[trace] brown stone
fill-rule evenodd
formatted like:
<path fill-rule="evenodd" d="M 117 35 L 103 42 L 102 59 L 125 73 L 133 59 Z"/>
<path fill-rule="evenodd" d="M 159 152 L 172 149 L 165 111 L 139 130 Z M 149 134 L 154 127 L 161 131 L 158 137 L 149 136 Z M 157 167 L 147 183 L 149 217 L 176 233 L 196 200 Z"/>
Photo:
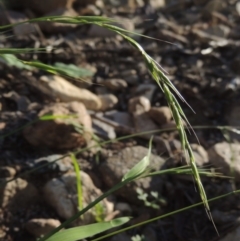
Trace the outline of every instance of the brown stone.
<path fill-rule="evenodd" d="M 60 118 L 53 120 L 39 121 L 31 125 L 24 129 L 23 134 L 25 138 L 28 142 L 34 146 L 42 147 L 46 147 L 56 149 L 71 149 L 82 146 L 86 145 L 91 138 L 92 134 L 91 119 L 87 112 L 85 107 L 82 103 L 76 102 L 69 103 L 55 103 L 43 108 L 43 110 L 39 114 L 39 118 L 45 115 L 64 116 L 71 115 L 75 115 L 75 117 L 64 118 Z M 79 125 L 79 129 L 82 133 L 77 132 L 75 127 Z"/>
<path fill-rule="evenodd" d="M 166 123 L 170 122 L 170 121 L 172 118 L 172 114 L 170 108 L 166 106 L 162 107 L 152 107 L 148 113 L 149 113 L 149 115 L 157 124 L 162 125 L 166 124 Z"/>

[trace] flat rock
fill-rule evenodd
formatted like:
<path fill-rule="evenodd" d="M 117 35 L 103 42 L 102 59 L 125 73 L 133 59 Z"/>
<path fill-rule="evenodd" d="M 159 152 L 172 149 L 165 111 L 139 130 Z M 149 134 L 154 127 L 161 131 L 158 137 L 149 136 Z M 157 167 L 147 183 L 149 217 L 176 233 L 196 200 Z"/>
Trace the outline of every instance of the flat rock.
<path fill-rule="evenodd" d="M 112 187 L 120 181 L 124 175 L 146 155 L 147 155 L 148 149 L 144 147 L 140 146 L 136 146 L 132 147 L 128 147 L 108 157 L 105 162 L 100 165 L 99 169 L 103 180 L 108 187 Z M 137 197 L 136 189 L 140 188 L 147 192 L 154 191 L 160 191 L 163 183 L 163 179 L 158 176 L 154 176 L 136 180 L 124 187 L 119 190 L 116 194 L 120 196 L 125 198 L 127 201 L 135 203 L 136 202 L 141 203 Z M 150 167 L 154 170 L 160 170 L 163 166 L 165 162 L 162 158 L 152 154 L 150 161 Z"/>
<path fill-rule="evenodd" d="M 234 175 L 236 181 L 240 181 L 240 144 L 232 143 L 222 142 L 216 144 L 209 149 L 208 148 L 209 161 L 216 167 L 218 171 L 228 176 L 230 176 Z M 233 167 L 233 174 L 231 171 L 231 167 Z"/>
<path fill-rule="evenodd" d="M 103 122 L 99 120 L 95 119 L 93 119 L 93 129 L 95 134 L 97 134 L 97 135 L 107 139 L 114 139 L 116 138 L 116 134 L 114 128 L 106 123 Z"/>
<path fill-rule="evenodd" d="M 25 225 L 26 228 L 28 232 L 35 236 L 35 237 L 39 237 L 43 236 L 47 234 L 56 228 L 61 224 L 59 220 L 53 219 L 35 218 L 37 219 L 30 219 Z"/>
<path fill-rule="evenodd" d="M 76 186 L 76 173 L 68 173 L 59 178 L 55 178 L 51 180 L 45 185 L 43 189 L 44 197 L 49 204 L 54 208 L 60 217 L 67 219 L 73 216 L 77 212 L 78 208 L 78 200 Z M 80 171 L 82 190 L 83 195 L 82 197 L 83 205 L 84 207 L 93 201 L 102 194 L 101 190 L 95 187 L 89 175 L 82 171 Z M 75 225 L 87 224 L 95 222 L 96 213 L 96 209 L 93 208 L 87 212 L 83 215 L 83 219 L 78 219 Z M 108 214 L 113 211 L 113 204 L 105 199 L 99 204 L 103 207 L 103 214 L 104 218 Z"/>
<path fill-rule="evenodd" d="M 76 86 L 72 84 L 63 78 L 59 76 L 42 76 L 40 79 L 38 86 L 35 86 L 38 88 L 46 94 L 52 97 L 57 98 L 64 102 L 78 101 L 83 103 L 86 107 L 88 109 L 93 110 L 97 110 L 101 109 L 102 104 L 100 99 L 98 96 L 86 89 L 79 88 Z"/>
<path fill-rule="evenodd" d="M 115 122 L 119 123 L 121 125 L 133 128 L 134 127 L 133 122 L 132 116 L 129 113 L 120 111 L 113 110 L 111 111 L 105 112 L 104 115 L 106 118 L 110 118 L 109 119 L 114 121 Z"/>
<path fill-rule="evenodd" d="M 90 140 L 92 136 L 92 127 L 91 118 L 88 114 L 85 107 L 82 103 L 78 102 L 73 102 L 69 103 L 54 103 L 47 106 L 42 109 L 38 115 L 40 117 L 46 115 L 65 116 L 70 115 L 74 115 L 74 117 L 65 118 L 63 119 L 59 118 L 54 120 L 38 121 L 27 127 L 23 131 L 23 136 L 31 145 L 41 147 L 46 147 L 56 149 L 71 149 L 82 146 L 85 146 Z M 80 132 L 75 129 L 78 128 Z"/>

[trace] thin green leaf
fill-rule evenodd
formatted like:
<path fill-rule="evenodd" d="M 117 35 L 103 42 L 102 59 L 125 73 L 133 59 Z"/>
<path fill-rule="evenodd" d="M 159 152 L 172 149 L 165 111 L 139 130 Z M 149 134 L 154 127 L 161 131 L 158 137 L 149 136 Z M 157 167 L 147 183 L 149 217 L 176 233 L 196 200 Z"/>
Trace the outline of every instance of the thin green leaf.
<path fill-rule="evenodd" d="M 149 142 L 148 154 L 127 173 L 126 173 L 122 179 L 122 181 L 131 180 L 132 180 L 144 174 L 148 166 L 149 166 L 151 153 L 152 147 L 152 141 L 153 137 L 152 136 Z"/>
<path fill-rule="evenodd" d="M 71 153 L 70 156 L 72 160 L 74 167 L 74 168 L 76 175 L 76 182 L 77 190 L 78 200 L 78 204 L 79 210 L 82 210 L 83 208 L 83 200 L 82 187 L 81 183 L 80 170 L 79 165 L 77 161 L 76 157 L 74 153 Z"/>
<path fill-rule="evenodd" d="M 73 118 L 77 118 L 77 115 L 45 115 L 40 117 L 39 116 L 39 120 L 45 121 L 59 119 L 66 119 Z"/>
<path fill-rule="evenodd" d="M 48 241 L 74 241 L 90 237 L 105 231 L 122 225 L 129 221 L 131 219 L 128 217 L 121 217 L 123 218 L 119 218 L 106 222 L 92 224 L 79 227 L 72 228 L 62 231 L 58 232 L 46 240 Z"/>

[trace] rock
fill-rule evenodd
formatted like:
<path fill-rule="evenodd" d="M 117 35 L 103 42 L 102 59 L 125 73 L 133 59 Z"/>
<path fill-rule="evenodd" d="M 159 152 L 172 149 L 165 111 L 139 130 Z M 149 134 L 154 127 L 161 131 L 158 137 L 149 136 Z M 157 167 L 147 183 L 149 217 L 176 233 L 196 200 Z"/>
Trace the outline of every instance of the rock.
<path fill-rule="evenodd" d="M 0 167 L 0 178 L 13 178 L 16 174 L 16 170 L 14 168 L 6 166 L 2 166 L 4 167 Z"/>
<path fill-rule="evenodd" d="M 23 207 L 28 207 L 29 204 L 36 203 L 39 199 L 38 192 L 36 188 L 32 184 L 27 182 L 27 181 L 20 178 L 17 179 L 7 183 L 3 186 L 4 185 L 1 185 L 0 190 L 0 206 L 3 208 L 9 208 L 11 209 L 18 210 Z"/>
<path fill-rule="evenodd" d="M 150 118 L 148 114 L 148 110 L 149 111 L 151 106 L 150 103 L 150 101 L 145 97 L 141 96 L 139 97 L 135 97 L 129 100 L 128 107 L 128 112 L 132 114 L 133 118 L 134 125 L 136 132 L 145 132 L 155 130 L 159 129 L 158 128 L 158 127 Z M 152 134 L 147 134 L 144 136 L 149 136 Z"/>
<path fill-rule="evenodd" d="M 148 99 L 149 99 L 150 103 L 152 101 L 153 95 L 155 91 L 157 88 L 157 86 L 153 84 L 140 84 L 140 86 L 139 84 L 135 90 L 135 95 L 139 95 L 140 94 Z"/>
<path fill-rule="evenodd" d="M 105 86 L 109 89 L 113 91 L 119 91 L 123 90 L 122 91 L 126 88 L 127 88 L 127 82 L 125 80 L 121 79 L 107 79 L 107 80 L 103 82 L 104 86 Z"/>
<path fill-rule="evenodd" d="M 42 236 L 46 235 L 47 234 L 56 228 L 60 225 L 61 225 L 60 221 L 55 219 L 49 219 L 39 218 L 35 218 L 37 219 L 32 219 L 27 222 L 25 226 L 28 232 L 35 236 L 36 238 Z"/>
<path fill-rule="evenodd" d="M 127 70 L 123 70 L 121 73 L 122 78 L 129 84 L 131 85 L 135 85 L 138 84 L 139 78 L 137 74 L 137 71 L 134 69 L 131 69 Z"/>
<path fill-rule="evenodd" d="M 65 219 L 67 219 L 71 217 L 77 212 L 78 208 L 78 202 L 76 186 L 76 173 L 68 173 L 59 178 L 55 178 L 51 180 L 45 185 L 43 189 L 44 197 L 49 204 L 55 209 L 59 216 Z M 85 207 L 94 200 L 102 194 L 101 190 L 95 187 L 89 175 L 82 171 L 80 171 L 81 182 L 82 188 L 82 195 L 83 207 Z M 75 224 L 76 225 L 87 224 L 95 222 L 96 213 L 96 209 L 93 208 L 84 214 L 82 220 L 80 217 Z M 105 199 L 99 204 L 103 207 L 103 212 L 102 214 L 104 218 L 109 212 L 110 214 L 113 210 L 113 204 Z"/>
<path fill-rule="evenodd" d="M 93 119 L 93 129 L 95 134 L 97 134 L 97 135 L 107 139 L 114 139 L 116 138 L 116 134 L 114 128 L 111 126 L 99 120 L 95 119 Z"/>
<path fill-rule="evenodd" d="M 159 128 L 150 118 L 148 114 L 149 113 L 145 113 L 139 114 L 133 113 L 134 127 L 135 125 L 135 131 L 138 132 L 138 133 L 151 131 L 158 130 Z M 145 136 L 149 136 L 149 137 L 153 134 L 151 133 L 143 135 Z"/>
<path fill-rule="evenodd" d="M 172 157 L 175 159 L 177 158 L 176 154 L 182 153 L 181 146 L 181 142 L 175 139 L 169 141 L 164 139 L 158 136 L 156 146 L 158 154 L 161 155 Z M 180 155 L 181 160 L 182 162 L 182 155 Z"/>
<path fill-rule="evenodd" d="M 148 113 L 149 113 L 149 115 L 155 122 L 161 126 L 171 121 L 172 118 L 172 114 L 170 108 L 166 106 L 162 106 L 164 107 L 151 107 L 151 108 Z"/>
<path fill-rule="evenodd" d="M 12 91 L 10 92 L 2 95 L 6 98 L 8 98 L 14 101 L 15 102 L 16 102 L 18 110 L 23 112 L 28 110 L 28 106 L 30 105 L 30 100 L 25 96 L 21 96 L 17 93 L 14 91 Z"/>
<path fill-rule="evenodd" d="M 24 21 L 28 20 L 27 16 L 24 14 L 20 12 L 9 10 L 1 10 L 0 8 L 0 25 L 15 24 Z M 34 33 L 36 33 L 36 28 L 34 24 L 24 23 L 26 24 L 17 25 L 12 27 L 14 35 L 19 36 L 25 36 Z"/>
<path fill-rule="evenodd" d="M 240 146 L 239 144 L 233 143 L 222 142 L 216 144 L 209 149 L 208 148 L 209 161 L 216 167 L 218 171 L 228 176 L 232 176 L 234 175 L 236 181 L 240 181 Z M 231 167 L 233 168 L 233 172 L 231 171 Z"/>
<path fill-rule="evenodd" d="M 47 174 L 53 172 L 66 172 L 72 170 L 73 170 L 72 161 L 70 157 L 69 156 L 65 157 L 64 157 L 61 155 L 54 154 L 54 155 L 47 156 L 36 159 L 31 163 L 29 165 L 30 168 L 37 168 L 43 165 L 49 164 L 51 163 L 53 164 L 49 165 L 48 165 L 35 171 L 34 174 L 41 174 L 39 175 Z M 55 162 L 54 161 L 56 160 L 59 160 Z M 53 161 L 54 163 L 52 163 Z"/>
<path fill-rule="evenodd" d="M 230 232 L 224 237 L 219 239 L 219 241 L 239 241 L 240 239 L 240 226 L 238 226 L 238 227 L 234 229 L 234 230 Z"/>
<path fill-rule="evenodd" d="M 134 127 L 132 118 L 130 114 L 126 112 L 117 111 L 115 110 L 111 110 L 113 111 L 106 112 L 104 113 L 104 117 L 108 118 L 120 124 L 121 125 L 133 128 Z"/>
<path fill-rule="evenodd" d="M 174 120 L 171 121 L 161 126 L 161 129 L 165 129 L 168 130 L 172 129 L 173 130 L 177 130 L 176 124 Z"/>
<path fill-rule="evenodd" d="M 200 145 L 196 144 L 191 144 L 191 146 L 195 159 L 196 164 L 200 167 L 209 162 L 209 159 L 207 151 Z"/>
<path fill-rule="evenodd" d="M 115 207 L 115 210 L 118 210 L 120 212 L 121 216 L 131 216 L 133 211 L 131 207 L 128 203 L 120 202 L 118 202 Z"/>
<path fill-rule="evenodd" d="M 117 35 L 116 33 L 112 31 L 105 28 L 101 27 L 97 25 L 91 25 L 91 26 L 88 32 L 88 36 L 91 37 L 102 37 L 106 38 L 109 37 L 113 37 Z M 118 27 L 122 28 L 128 31 L 134 31 L 134 25 L 133 21 L 127 18 L 125 18 L 115 17 L 114 20 L 117 21 L 112 24 Z"/>
<path fill-rule="evenodd" d="M 23 136 L 31 145 L 39 147 L 46 147 L 56 149 L 72 149 L 78 147 L 85 146 L 92 137 L 91 118 L 88 114 L 83 104 L 78 102 L 73 102 L 69 103 L 54 103 L 47 106 L 43 108 L 38 115 L 40 117 L 47 115 L 61 116 L 72 115 L 76 116 L 68 118 L 42 121 L 38 121 L 27 127 L 23 130 Z M 82 133 L 77 132 L 76 128 L 78 128 Z M 77 126 L 73 126 L 74 123 Z"/>
<path fill-rule="evenodd" d="M 42 31 L 48 33 L 64 33 L 72 30 L 78 26 L 75 24 L 70 24 L 51 22 L 41 22 L 39 23 L 38 23 Z M 77 12 L 70 8 L 60 8 L 48 13 L 45 17 L 50 16 L 55 16 L 66 17 L 64 16 L 74 17 L 78 16 Z"/>
<path fill-rule="evenodd" d="M 75 0 L 41 0 L 43 1 L 35 0 L 23 0 L 20 2 L 17 0 L 8 0 L 7 5 L 12 8 L 23 9 L 29 9 L 41 15 L 44 15 L 57 9 L 62 8 L 66 8 L 64 7 L 70 8 Z"/>
<path fill-rule="evenodd" d="M 37 87 L 46 94 L 47 94 L 52 97 L 59 98 L 61 101 L 66 102 L 77 101 L 81 102 L 85 105 L 87 109 L 93 110 L 97 110 L 101 109 L 101 102 L 100 98 L 91 92 L 86 89 L 82 89 L 75 86 L 63 78 L 59 76 L 42 76 L 39 83 Z"/>
<path fill-rule="evenodd" d="M 149 111 L 151 107 L 150 101 L 145 97 L 143 96 L 139 96 L 141 97 L 135 97 L 130 99 L 128 103 L 128 111 L 130 114 L 134 113 L 141 114 Z"/>
<path fill-rule="evenodd" d="M 114 108 L 118 102 L 118 98 L 115 95 L 111 94 L 107 94 L 103 95 L 99 95 L 99 98 L 101 102 L 101 110 L 104 111 L 109 110 Z"/>
<path fill-rule="evenodd" d="M 120 181 L 124 175 L 146 155 L 147 155 L 148 149 L 144 147 L 140 146 L 135 146 L 133 147 L 128 147 L 108 157 L 105 162 L 100 165 L 99 170 L 101 174 L 103 180 L 108 187 L 112 187 Z M 139 188 L 143 189 L 145 192 L 156 191 L 160 191 L 163 183 L 163 179 L 158 176 L 154 176 L 136 180 L 121 189 L 115 194 L 125 198 L 127 201 L 135 203 L 143 203 L 138 199 L 136 189 Z M 150 167 L 154 170 L 160 170 L 163 166 L 165 162 L 162 158 L 152 154 L 150 162 Z"/>

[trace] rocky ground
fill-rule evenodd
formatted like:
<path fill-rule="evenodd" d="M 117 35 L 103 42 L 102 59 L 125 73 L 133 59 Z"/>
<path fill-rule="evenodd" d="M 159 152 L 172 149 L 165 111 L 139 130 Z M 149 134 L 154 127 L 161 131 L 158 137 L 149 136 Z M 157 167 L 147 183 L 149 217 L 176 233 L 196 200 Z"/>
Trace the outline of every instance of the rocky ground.
<path fill-rule="evenodd" d="M 146 131 L 161 129 L 160 133 L 155 133 L 151 161 L 152 170 L 157 170 L 180 166 L 186 163 L 170 112 L 162 92 L 150 76 L 141 55 L 120 37 L 113 33 L 95 26 L 89 25 L 76 26 L 59 24 L 42 23 L 33 25 L 20 25 L 0 34 L 0 48 L 14 47 L 19 48 L 36 48 L 47 47 L 47 52 L 41 53 L 19 54 L 18 57 L 25 60 L 37 60 L 63 68 L 72 63 L 73 71 L 86 81 L 77 81 L 71 78 L 55 76 L 42 71 L 19 68 L 7 64 L 5 59 L 0 58 L 0 174 L 1 181 L 0 192 L 0 239 L 6 241 L 34 241 L 39 236 L 48 232 L 73 215 L 77 209 L 76 177 L 71 158 L 67 155 L 69 151 L 78 150 L 77 159 L 80 166 L 83 192 L 83 205 L 87 204 L 118 182 L 129 169 L 146 155 L 150 134 L 137 136 L 112 142 L 115 138 Z M 119 26 L 154 38 L 134 37 L 143 47 L 165 70 L 171 80 L 197 114 L 194 114 L 186 104 L 181 104 L 198 137 L 199 143 L 193 134 L 189 137 L 198 166 L 211 168 L 229 176 L 234 175 L 234 179 L 203 177 L 202 181 L 209 198 L 227 193 L 238 188 L 240 179 L 240 138 L 236 131 L 240 123 L 240 76 L 240 43 L 239 39 L 240 3 L 236 0 L 175 0 L 123 1 L 99 0 L 95 1 L 69 0 L 61 1 L 49 0 L 44 4 L 38 5 L 39 1 L 22 1 L 20 7 L 15 0 L 7 1 L 10 10 L 0 10 L 0 25 L 12 23 L 39 16 L 56 15 L 76 16 L 81 15 L 97 15 L 113 17 L 119 20 Z M 133 217 L 131 225 L 193 204 L 200 200 L 199 195 L 196 191 L 191 177 L 180 175 L 168 175 L 142 179 L 134 182 L 102 202 L 99 208 L 85 214 L 84 219 L 77 220 L 73 225 L 80 225 L 127 215 Z M 239 195 L 234 195 L 211 204 L 212 214 L 220 235 L 218 237 L 203 208 L 199 207 L 190 210 L 110 238 L 111 241 L 131 240 L 133 236 L 144 235 L 146 241 L 165 240 L 214 240 L 228 241 L 239 240 L 239 224 L 240 216 Z M 35 120 L 49 114 L 54 115 L 74 115 L 74 117 L 40 121 Z M 140 196 L 141 190 L 148 195 L 148 201 L 158 204 L 157 209 L 146 206 Z M 215 127 L 226 126 L 234 127 L 235 133 Z M 99 146 L 100 141 L 110 141 L 105 145 Z M 158 197 L 151 196 L 152 191 L 158 192 Z M 83 149 L 91 146 L 95 147 L 87 150 Z M 44 164 L 44 168 L 36 169 Z"/>

